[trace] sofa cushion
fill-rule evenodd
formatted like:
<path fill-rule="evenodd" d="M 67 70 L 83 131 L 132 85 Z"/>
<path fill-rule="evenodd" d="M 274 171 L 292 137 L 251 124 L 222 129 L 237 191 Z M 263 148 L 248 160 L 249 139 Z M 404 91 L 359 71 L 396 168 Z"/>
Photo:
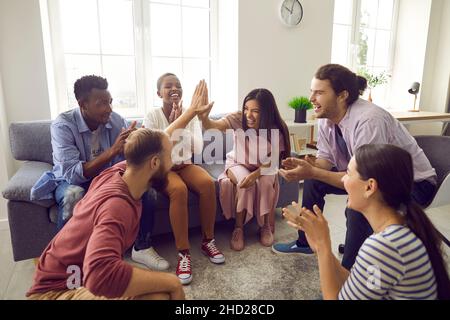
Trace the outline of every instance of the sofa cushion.
<path fill-rule="evenodd" d="M 52 157 L 51 134 L 50 132 L 51 120 L 46 120 L 44 121 L 37 121 L 17 122 L 11 123 L 9 130 L 11 150 L 12 154 L 16 160 L 29 161 L 39 161 L 53 164 Z"/>
<path fill-rule="evenodd" d="M 48 208 L 55 204 L 55 200 L 48 200 L 30 201 L 30 191 L 32 187 L 39 178 L 44 172 L 52 169 L 52 165 L 44 162 L 34 161 L 26 161 L 9 181 L 6 186 L 2 193 L 4 198 L 9 200 L 16 201 L 30 202 L 44 207 Z"/>
<path fill-rule="evenodd" d="M 222 174 L 224 171 L 225 165 L 223 164 L 202 164 L 201 167 L 204 168 L 216 181 L 220 174 Z"/>

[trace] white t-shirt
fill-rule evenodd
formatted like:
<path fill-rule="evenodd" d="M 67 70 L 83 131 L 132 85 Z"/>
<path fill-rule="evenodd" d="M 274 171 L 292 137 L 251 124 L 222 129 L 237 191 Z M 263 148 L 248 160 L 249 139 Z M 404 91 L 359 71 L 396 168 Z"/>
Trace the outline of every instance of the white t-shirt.
<path fill-rule="evenodd" d="M 203 149 L 203 139 L 202 132 L 199 120 L 195 116 L 188 124 L 185 129 L 175 130 L 171 137 L 172 142 L 178 141 L 174 146 L 172 150 L 172 160 L 175 164 L 179 164 L 183 162 L 190 162 L 193 153 L 197 154 L 201 154 Z M 144 120 L 144 127 L 151 129 L 157 129 L 164 130 L 170 125 L 161 107 L 155 107 L 148 113 Z"/>
<path fill-rule="evenodd" d="M 91 145 L 90 160 L 93 160 L 100 155 L 103 151 L 103 150 L 100 143 L 100 135 L 102 127 L 100 125 L 96 130 L 92 131 L 91 141 Z"/>

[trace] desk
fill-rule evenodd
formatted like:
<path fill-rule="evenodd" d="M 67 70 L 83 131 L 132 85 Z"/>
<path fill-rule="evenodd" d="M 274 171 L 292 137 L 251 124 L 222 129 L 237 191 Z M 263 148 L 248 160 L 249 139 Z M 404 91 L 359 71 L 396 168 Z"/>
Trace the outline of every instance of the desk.
<path fill-rule="evenodd" d="M 286 120 L 288 121 L 285 121 L 287 126 L 289 130 L 297 128 L 310 128 L 310 141 L 307 143 L 313 144 L 314 142 L 314 128 L 317 123 L 317 121 L 316 120 L 308 121 L 305 123 L 297 123 L 291 120 Z M 316 149 L 312 149 L 307 147 L 305 149 L 295 152 L 299 155 L 305 155 L 310 154 L 315 155 L 317 151 Z M 292 145 L 291 147 L 291 151 L 294 151 L 294 147 Z"/>
<path fill-rule="evenodd" d="M 429 122 L 444 122 L 442 123 L 450 122 L 450 113 L 427 112 L 425 111 L 414 112 L 402 111 L 389 110 L 390 113 L 398 120 L 404 124 L 417 124 Z"/>
<path fill-rule="evenodd" d="M 317 123 L 317 121 L 316 120 L 308 121 L 305 123 L 297 123 L 291 120 L 288 120 L 284 122 L 286 123 L 286 124 L 289 129 L 294 128 L 305 128 L 310 127 L 310 142 L 308 143 L 313 143 L 314 137 L 314 127 Z"/>

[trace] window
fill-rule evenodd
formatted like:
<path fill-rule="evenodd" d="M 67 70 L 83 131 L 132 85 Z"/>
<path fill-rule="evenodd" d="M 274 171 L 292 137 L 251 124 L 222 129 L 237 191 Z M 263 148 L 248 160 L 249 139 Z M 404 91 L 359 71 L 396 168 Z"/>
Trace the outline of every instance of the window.
<path fill-rule="evenodd" d="M 394 53 L 395 30 L 397 22 L 398 0 L 335 0 L 332 53 L 332 62 L 344 65 L 355 71 L 360 72 L 365 71 L 375 75 L 379 75 L 384 72 L 389 75 L 392 74 L 392 64 Z M 378 98 L 375 102 L 382 106 L 387 106 L 386 101 L 389 89 L 389 83 L 373 89 Z"/>
<path fill-rule="evenodd" d="M 114 110 L 126 117 L 143 117 L 149 108 L 162 104 L 156 93 L 156 82 L 159 76 L 166 72 L 176 73 L 182 82 L 185 93 L 184 100 L 187 107 L 196 84 L 202 78 L 206 80 L 211 91 L 212 65 L 215 61 L 213 43 L 215 43 L 216 0 L 47 0 L 49 28 L 54 76 L 57 113 L 73 108 L 76 104 L 73 89 L 74 81 L 84 75 L 95 74 L 107 77 L 113 100 Z"/>

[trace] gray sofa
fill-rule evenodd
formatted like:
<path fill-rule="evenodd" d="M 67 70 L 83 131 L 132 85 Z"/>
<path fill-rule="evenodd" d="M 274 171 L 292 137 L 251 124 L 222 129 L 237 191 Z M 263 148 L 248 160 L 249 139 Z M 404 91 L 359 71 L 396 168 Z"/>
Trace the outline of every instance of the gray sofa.
<path fill-rule="evenodd" d="M 2 194 L 4 198 L 8 200 L 7 207 L 14 261 L 18 261 L 38 257 L 56 233 L 56 209 L 54 200 L 30 201 L 30 190 L 42 173 L 52 169 L 52 152 L 50 132 L 51 121 L 13 122 L 9 129 L 11 149 L 13 155 L 16 160 L 23 161 L 20 168 L 10 180 Z M 157 210 L 155 214 L 155 220 L 154 235 L 171 232 L 168 214 L 169 202 L 167 196 L 157 193 Z M 280 196 L 277 207 L 285 206 L 298 199 L 299 187 L 298 183 L 288 183 L 280 178 Z M 195 227 L 200 225 L 198 214 L 198 196 L 190 192 L 188 197 L 189 205 L 189 227 Z M 212 177 L 217 178 L 224 168 L 224 164 L 202 164 Z M 217 210 L 217 221 L 224 220 L 219 204 Z M 228 151 L 225 144 L 222 159 Z M 228 142 L 228 150 L 232 144 Z M 204 142 L 206 147 L 209 142 Z M 227 136 L 229 142 L 231 137 Z"/>

